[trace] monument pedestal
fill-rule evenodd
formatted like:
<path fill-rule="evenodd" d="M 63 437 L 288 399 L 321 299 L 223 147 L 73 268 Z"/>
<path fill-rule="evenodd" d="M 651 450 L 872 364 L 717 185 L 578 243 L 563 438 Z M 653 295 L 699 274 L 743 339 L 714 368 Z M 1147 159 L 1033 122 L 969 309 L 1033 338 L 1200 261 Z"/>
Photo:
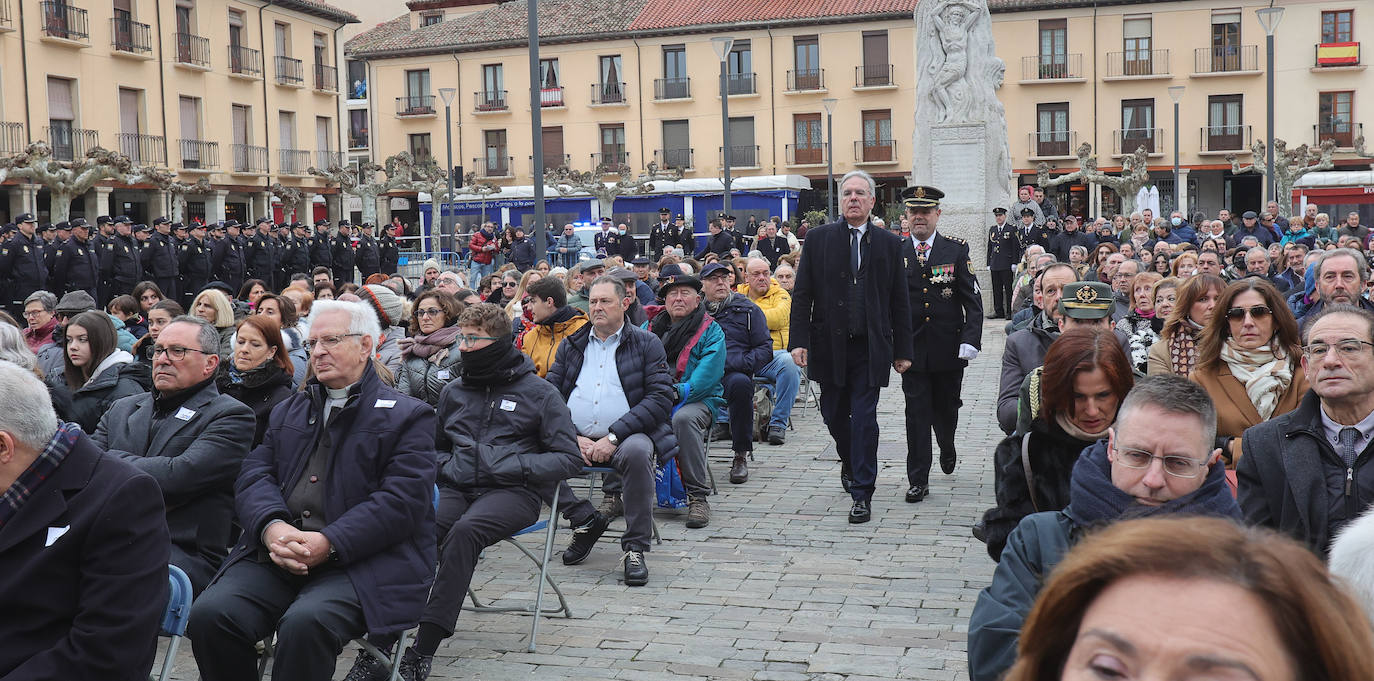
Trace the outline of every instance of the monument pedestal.
<path fill-rule="evenodd" d="M 983 292 L 985 309 L 989 309 L 991 285 L 990 274 L 986 267 L 986 230 L 992 219 L 990 210 L 998 200 L 995 195 L 990 195 L 986 160 L 989 149 L 987 125 L 981 122 L 960 124 L 938 124 L 930 127 L 927 138 L 929 166 L 926 183 L 943 191 L 945 195 L 941 202 L 940 232 L 967 241 L 973 270 L 978 278 L 980 288 Z"/>

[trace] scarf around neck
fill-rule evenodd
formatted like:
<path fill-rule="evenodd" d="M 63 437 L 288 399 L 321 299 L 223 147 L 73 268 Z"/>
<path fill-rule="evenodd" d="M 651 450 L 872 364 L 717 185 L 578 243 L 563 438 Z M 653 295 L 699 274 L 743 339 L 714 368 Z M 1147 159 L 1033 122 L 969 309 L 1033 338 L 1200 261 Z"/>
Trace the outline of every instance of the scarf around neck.
<path fill-rule="evenodd" d="M 457 325 L 452 325 L 443 327 L 429 334 L 423 334 L 408 338 L 399 339 L 398 343 L 403 359 L 414 357 L 428 359 L 442 352 L 445 357 L 447 351 L 462 332 Z"/>
<path fill-rule="evenodd" d="M 1095 442 L 1103 438 L 1107 437 L 1107 429 L 1110 425 L 1098 433 L 1088 433 L 1077 426 L 1068 418 L 1066 414 L 1061 413 L 1055 415 L 1056 424 L 1067 434 L 1075 439 L 1086 442 Z"/>
<path fill-rule="evenodd" d="M 1090 527 L 1118 520 L 1166 514 L 1186 514 L 1224 517 L 1239 520 L 1242 513 L 1226 482 L 1224 462 L 1219 460 L 1210 467 L 1201 486 L 1191 493 L 1153 507 L 1139 504 L 1133 496 L 1115 486 L 1111 479 L 1111 464 L 1107 456 L 1106 442 L 1098 442 L 1081 454 L 1074 466 L 1070 480 L 1070 502 L 1063 512 L 1079 527 Z"/>
<path fill-rule="evenodd" d="M 659 337 L 663 342 L 670 367 L 684 366 L 680 360 L 683 353 L 690 351 L 690 343 L 699 328 L 710 319 L 703 303 L 681 320 L 674 322 L 666 309 L 656 315 L 649 323 L 649 330 Z"/>
<path fill-rule="evenodd" d="M 1233 339 L 1228 339 L 1222 348 L 1219 356 L 1227 365 L 1232 375 L 1245 386 L 1246 393 L 1262 420 L 1268 420 L 1274 413 L 1280 400 L 1292 381 L 1293 373 L 1287 358 L 1281 353 L 1276 353 L 1269 344 L 1252 350 L 1245 350 L 1236 346 Z"/>
<path fill-rule="evenodd" d="M 513 334 L 507 333 L 487 346 L 478 350 L 461 352 L 462 366 L 461 375 L 464 385 L 489 386 L 509 383 L 525 370 L 533 371 L 533 365 L 527 357 L 515 347 Z"/>
<path fill-rule="evenodd" d="M 1189 377 L 1196 359 L 1197 336 L 1200 329 L 1189 319 L 1185 319 L 1185 323 L 1180 325 L 1169 341 L 1169 356 L 1172 369 L 1175 374 L 1182 377 Z"/>

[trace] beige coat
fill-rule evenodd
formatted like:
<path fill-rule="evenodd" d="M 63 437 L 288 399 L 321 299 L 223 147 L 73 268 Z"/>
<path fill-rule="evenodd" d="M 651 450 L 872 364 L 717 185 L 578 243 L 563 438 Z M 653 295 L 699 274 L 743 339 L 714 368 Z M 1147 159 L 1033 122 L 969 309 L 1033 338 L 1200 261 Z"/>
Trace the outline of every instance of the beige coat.
<path fill-rule="evenodd" d="M 1241 436 L 1245 429 L 1258 424 L 1263 420 L 1247 395 L 1244 384 L 1232 375 L 1224 361 L 1214 369 L 1205 371 L 1195 370 L 1189 378 L 1204 388 L 1212 399 L 1217 412 L 1217 437 L 1233 437 L 1228 453 L 1227 468 L 1233 468 L 1241 455 Z M 1294 371 L 1293 378 L 1287 390 L 1280 399 L 1271 418 L 1276 417 L 1296 409 L 1310 387 L 1300 364 Z"/>

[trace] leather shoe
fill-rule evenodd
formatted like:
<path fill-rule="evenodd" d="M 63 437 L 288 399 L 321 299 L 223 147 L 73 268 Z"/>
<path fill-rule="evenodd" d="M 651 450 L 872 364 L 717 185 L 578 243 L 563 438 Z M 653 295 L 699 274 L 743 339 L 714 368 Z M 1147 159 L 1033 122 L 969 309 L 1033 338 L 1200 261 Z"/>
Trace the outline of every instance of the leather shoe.
<path fill-rule="evenodd" d="M 985 544 L 987 543 L 987 526 L 984 520 L 981 519 L 973 525 L 971 530 L 972 534 L 976 539 Z"/>
<path fill-rule="evenodd" d="M 942 448 L 939 458 L 941 468 L 944 474 L 951 475 L 955 469 L 957 461 L 957 453 L 952 447 L 946 450 Z"/>
<path fill-rule="evenodd" d="M 587 558 L 597 541 L 609 526 L 610 520 L 598 512 L 594 512 L 593 517 L 581 526 L 573 528 L 573 537 L 568 547 L 563 553 L 562 560 L 565 565 L 575 565 L 581 563 Z"/>
<path fill-rule="evenodd" d="M 841 475 L 841 482 L 844 492 L 849 493 L 853 482 L 852 478 L 847 470 L 842 470 Z"/>
<path fill-rule="evenodd" d="M 736 452 L 733 459 L 729 472 L 729 481 L 733 484 L 741 484 L 747 482 L 749 475 L 747 460 L 749 453 L 745 452 Z"/>
<path fill-rule="evenodd" d="M 648 582 L 649 573 L 644 558 L 643 552 L 631 550 L 626 552 L 623 559 L 624 580 L 627 586 L 644 586 Z"/>
<path fill-rule="evenodd" d="M 870 522 L 871 516 L 871 510 L 869 501 L 855 501 L 849 513 L 848 519 L 850 524 L 857 524 Z"/>
<path fill-rule="evenodd" d="M 927 485 L 912 485 L 905 494 L 905 501 L 908 503 L 916 503 L 921 501 L 929 494 L 929 489 Z"/>

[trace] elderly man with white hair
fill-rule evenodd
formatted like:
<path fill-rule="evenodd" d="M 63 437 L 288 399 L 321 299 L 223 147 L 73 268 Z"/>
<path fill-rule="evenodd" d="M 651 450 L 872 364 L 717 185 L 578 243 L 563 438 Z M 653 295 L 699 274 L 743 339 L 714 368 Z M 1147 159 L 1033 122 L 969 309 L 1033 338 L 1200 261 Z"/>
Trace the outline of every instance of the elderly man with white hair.
<path fill-rule="evenodd" d="M 155 480 L 128 464 L 103 453 L 75 424 L 60 423 L 50 403 L 47 389 L 30 368 L 0 360 L 0 575 L 0 601 L 8 615 L 0 620 L 0 679 L 103 679 L 129 681 L 146 678 L 154 660 L 159 622 L 168 597 L 168 561 L 170 546 L 161 493 Z"/>
<path fill-rule="evenodd" d="M 274 678 L 327 681 L 345 644 L 366 632 L 382 649 L 393 646 L 402 631 L 416 626 L 428 596 L 437 559 L 433 500 L 436 470 L 434 411 L 425 403 L 386 387 L 370 362 L 381 333 L 374 311 L 360 303 L 328 301 L 314 303 L 307 347 L 314 379 L 276 407 L 262 443 L 245 459 L 237 481 L 235 503 L 243 534 L 220 573 L 193 605 L 189 628 L 201 677 L 208 681 L 257 679 L 256 644 L 276 631 Z"/>

